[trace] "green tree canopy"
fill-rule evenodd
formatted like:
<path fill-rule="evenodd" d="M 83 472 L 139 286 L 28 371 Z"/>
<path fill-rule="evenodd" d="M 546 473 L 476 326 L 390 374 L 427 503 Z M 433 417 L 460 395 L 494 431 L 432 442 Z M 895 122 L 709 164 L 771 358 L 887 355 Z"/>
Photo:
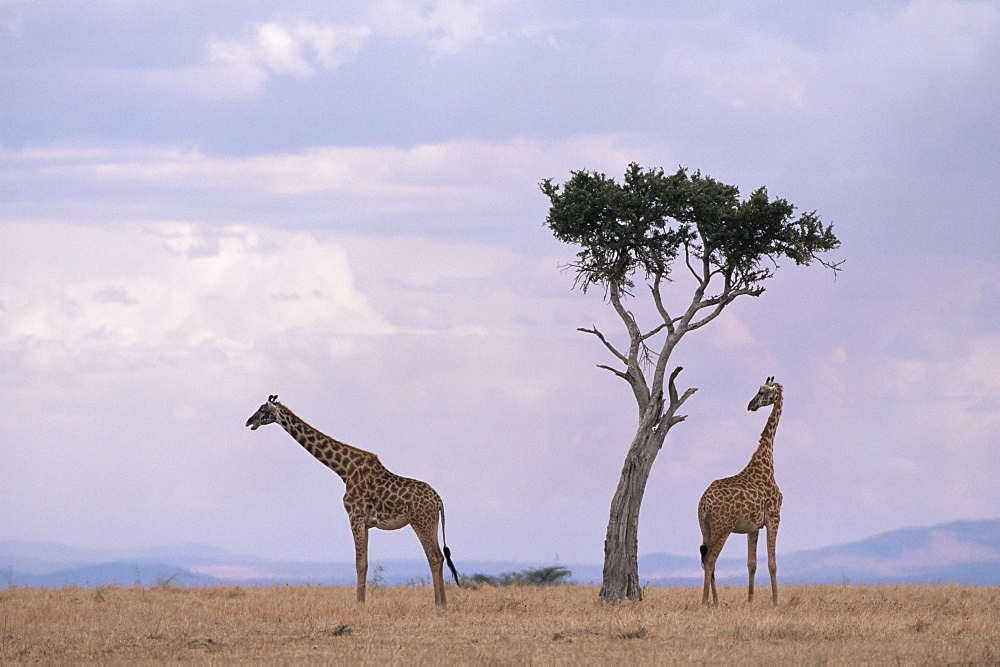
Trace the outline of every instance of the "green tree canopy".
<path fill-rule="evenodd" d="M 552 204 L 546 222 L 557 238 L 580 247 L 574 267 L 577 271 L 577 283 L 585 290 L 592 284 L 614 285 L 629 291 L 637 273 L 644 279 L 668 276 L 673 262 L 681 253 L 689 263 L 707 261 L 714 276 L 722 277 L 723 285 L 747 294 L 761 289 L 760 283 L 772 275 L 778 258 L 786 257 L 801 265 L 816 260 L 834 269 L 838 266 L 818 260 L 817 255 L 840 246 L 829 225 L 824 226 L 814 212 L 794 216 L 795 207 L 783 199 L 770 199 L 765 187 L 757 188 L 748 199 L 741 201 L 738 188 L 681 168 L 669 176 L 661 169 L 645 170 L 633 162 L 628 168 L 621 185 L 600 172 L 572 171 L 570 179 L 560 187 L 547 178 L 540 185 Z"/>

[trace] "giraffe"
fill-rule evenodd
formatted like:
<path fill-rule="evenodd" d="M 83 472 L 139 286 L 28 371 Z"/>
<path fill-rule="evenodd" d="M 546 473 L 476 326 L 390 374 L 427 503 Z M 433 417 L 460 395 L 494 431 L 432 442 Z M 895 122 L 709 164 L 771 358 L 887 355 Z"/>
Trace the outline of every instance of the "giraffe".
<path fill-rule="evenodd" d="M 704 573 L 703 604 L 708 605 L 711 590 L 712 605 L 718 605 L 715 577 L 716 562 L 730 533 L 746 533 L 748 542 L 748 567 L 749 577 L 748 602 L 752 603 L 754 596 L 754 579 L 757 563 L 757 546 L 759 530 L 766 527 L 768 561 L 773 605 L 778 604 L 775 546 L 780 517 L 782 495 L 774 479 L 773 444 L 783 405 L 783 386 L 769 377 L 748 405 L 748 411 L 755 411 L 769 404 L 773 406 L 756 450 L 744 470 L 733 476 L 713 481 L 701 497 L 698 508 L 698 517 L 704 541 L 700 548 Z"/>
<path fill-rule="evenodd" d="M 423 546 L 431 569 L 436 610 L 446 609 L 446 596 L 441 564 L 446 560 L 457 584 L 461 585 L 445 539 L 445 518 L 443 502 L 437 492 L 425 482 L 396 475 L 386 469 L 376 454 L 345 444 L 322 433 L 299 418 L 278 400 L 276 395 L 271 395 L 247 421 L 246 426 L 254 430 L 263 425 L 278 423 L 311 454 L 341 477 L 346 486 L 343 502 L 349 518 L 355 544 L 357 579 L 357 603 L 364 603 L 368 563 L 368 532 L 370 528 L 395 530 L 410 524 Z M 437 527 L 440 514 L 443 554 L 437 543 Z"/>

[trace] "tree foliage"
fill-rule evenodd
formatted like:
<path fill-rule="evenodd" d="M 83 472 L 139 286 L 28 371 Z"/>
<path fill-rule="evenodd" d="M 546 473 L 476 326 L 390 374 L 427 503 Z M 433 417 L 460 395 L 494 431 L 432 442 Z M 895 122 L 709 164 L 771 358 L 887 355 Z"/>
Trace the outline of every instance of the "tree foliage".
<path fill-rule="evenodd" d="M 794 216 L 795 207 L 783 199 L 770 199 L 764 186 L 755 191 L 745 200 L 740 199 L 738 188 L 681 167 L 669 176 L 661 169 L 645 170 L 633 162 L 627 169 L 621 185 L 601 172 L 573 171 L 570 179 L 560 187 L 547 178 L 540 185 L 552 204 L 546 222 L 557 239 L 580 246 L 575 264 L 578 284 L 585 290 L 591 285 L 616 285 L 626 291 L 633 287 L 636 273 L 643 279 L 669 276 L 674 260 L 682 254 L 689 265 L 707 261 L 713 275 L 722 279 L 721 289 L 752 293 L 761 290 L 760 284 L 772 275 L 778 259 L 784 256 L 801 265 L 817 260 L 836 270 L 838 265 L 825 263 L 816 256 L 840 246 L 829 225 L 824 226 L 814 212 Z"/>

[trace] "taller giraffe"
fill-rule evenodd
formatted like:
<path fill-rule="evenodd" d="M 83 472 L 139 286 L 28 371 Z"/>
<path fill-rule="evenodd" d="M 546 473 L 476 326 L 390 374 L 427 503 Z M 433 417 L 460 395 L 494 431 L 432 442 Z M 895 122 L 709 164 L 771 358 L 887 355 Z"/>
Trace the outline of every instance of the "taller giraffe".
<path fill-rule="evenodd" d="M 299 418 L 273 395 L 245 423 L 252 430 L 269 423 L 278 423 L 311 454 L 341 477 L 347 487 L 343 501 L 348 514 L 355 543 L 357 578 L 357 602 L 364 603 L 368 564 L 367 549 L 369 528 L 395 530 L 411 524 L 423 547 L 432 573 L 436 609 L 443 610 L 446 606 L 446 596 L 441 564 L 446 560 L 457 584 L 459 579 L 445 540 L 445 519 L 443 502 L 437 492 L 425 482 L 396 475 L 386 469 L 375 454 L 340 442 L 322 433 Z M 438 516 L 441 520 L 443 555 L 437 541 Z"/>
<path fill-rule="evenodd" d="M 758 534 L 762 527 L 766 528 L 768 561 L 773 605 L 778 603 L 776 571 L 775 543 L 780 519 L 782 495 L 774 479 L 773 444 L 783 405 L 783 386 L 769 377 L 748 405 L 748 410 L 753 411 L 768 405 L 773 406 L 756 450 L 744 470 L 733 476 L 713 481 L 700 499 L 697 513 L 704 542 L 700 548 L 704 572 L 703 604 L 709 604 L 709 590 L 713 606 L 718 604 L 715 577 L 716 562 L 730 533 L 746 533 L 748 541 L 748 566 L 749 578 L 748 603 L 753 601 L 756 566 Z"/>

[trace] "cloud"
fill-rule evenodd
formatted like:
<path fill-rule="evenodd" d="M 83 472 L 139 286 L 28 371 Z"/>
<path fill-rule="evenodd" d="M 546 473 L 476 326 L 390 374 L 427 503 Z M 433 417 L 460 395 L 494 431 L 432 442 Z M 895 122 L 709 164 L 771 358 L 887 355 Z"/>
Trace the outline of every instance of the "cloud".
<path fill-rule="evenodd" d="M 205 45 L 205 61 L 195 66 L 123 70 L 119 69 L 103 69 L 94 74 L 108 84 L 118 86 L 138 86 L 172 94 L 207 99 L 243 99 L 262 94 L 269 80 L 276 76 L 311 77 L 320 69 L 332 72 L 356 56 L 371 31 L 366 27 L 323 24 L 298 19 L 293 21 L 272 21 L 254 25 L 246 38 L 237 40 L 211 40 Z"/>
<path fill-rule="evenodd" d="M 148 357 L 182 358 L 206 346 L 237 365 L 246 365 L 257 356 L 260 343 L 298 331 L 307 331 L 335 354 L 345 352 L 356 337 L 388 335 L 393 329 L 354 287 L 352 272 L 342 248 L 302 234 L 275 235 L 238 226 L 206 231 L 190 223 L 156 222 L 116 231 L 77 226 L 24 224 L 24 230 L 11 234 L 2 251 L 5 266 L 18 268 L 0 281 L 0 359 L 22 368 L 49 369 L 95 364 L 128 365 Z M 33 251 L 41 246 L 60 247 L 59 253 L 40 254 Z"/>
<path fill-rule="evenodd" d="M 369 28 L 322 25 L 301 20 L 285 25 L 274 21 L 257 26 L 255 37 L 249 48 L 256 61 L 274 73 L 306 76 L 314 73 L 314 63 L 332 72 L 359 52 L 363 42 L 370 32 Z"/>
<path fill-rule="evenodd" d="M 484 21 L 482 8 L 476 3 L 453 0 L 437 0 L 431 3 L 409 0 L 387 0 L 378 4 L 372 19 L 380 32 L 395 37 L 419 39 L 427 45 L 435 56 L 453 56 L 459 54 L 475 43 L 491 40 Z"/>
<path fill-rule="evenodd" d="M 1000 11 L 995 3 L 928 0 L 914 0 L 893 13 L 883 16 L 860 10 L 832 24 L 839 26 L 836 38 L 812 41 L 790 39 L 786 36 L 774 34 L 769 26 L 735 24 L 730 16 L 720 23 L 696 22 L 687 25 L 697 36 L 682 37 L 665 54 L 659 76 L 662 97 L 667 105 L 691 104 L 692 94 L 734 113 L 761 114 L 841 111 L 865 99 L 864 109 L 879 101 L 925 89 L 927 76 L 939 77 L 983 66 L 994 56 Z M 704 33 L 712 34 L 712 40 L 703 39 Z"/>
<path fill-rule="evenodd" d="M 237 156 L 213 155 L 196 148 L 154 147 L 29 147 L 18 151 L 0 152 L 0 183 L 19 195 L 11 199 L 28 201 L 35 215 L 49 206 L 59 209 L 58 215 L 80 215 L 61 206 L 60 199 L 88 198 L 92 212 L 96 201 L 104 201 L 114 217 L 134 208 L 137 216 L 167 219 L 212 216 L 223 206 L 229 216 L 244 211 L 260 222 L 263 216 L 287 225 L 289 202 L 297 202 L 291 226 L 370 230 L 376 227 L 388 234 L 448 229 L 478 231 L 489 225 L 516 238 L 516 227 L 530 210 L 532 227 L 539 225 L 544 216 L 545 199 L 536 186 L 545 177 L 562 178 L 582 164 L 614 174 L 620 173 L 629 160 L 649 157 L 657 143 L 625 134 L 572 137 L 558 142 L 516 138 L 506 141 L 456 140 L 405 147 L 379 146 L 319 146 L 293 152 Z"/>
<path fill-rule="evenodd" d="M 473 44 L 490 40 L 480 8 L 476 5 L 455 0 L 440 0 L 427 8 L 424 3 L 390 0 L 376 6 L 372 13 L 372 25 L 338 25 L 311 21 L 305 18 L 273 20 L 254 24 L 242 39 L 214 39 L 207 42 L 204 62 L 193 66 L 122 70 L 106 68 L 89 74 L 108 84 L 116 86 L 139 86 L 173 94 L 211 100 L 244 99 L 260 95 L 272 78 L 281 76 L 314 77 L 318 70 L 333 72 L 357 56 L 366 40 L 374 33 L 407 39 L 416 39 L 426 44 L 435 57 L 457 55 Z"/>

